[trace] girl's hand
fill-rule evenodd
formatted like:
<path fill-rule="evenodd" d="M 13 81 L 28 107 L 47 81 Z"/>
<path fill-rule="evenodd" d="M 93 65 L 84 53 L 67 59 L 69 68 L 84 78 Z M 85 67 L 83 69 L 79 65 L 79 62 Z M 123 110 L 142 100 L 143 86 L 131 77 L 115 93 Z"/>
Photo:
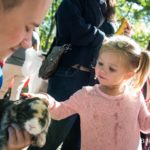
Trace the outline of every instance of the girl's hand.
<path fill-rule="evenodd" d="M 26 147 L 30 145 L 32 143 L 30 134 L 25 131 L 22 130 L 17 127 L 18 126 L 13 124 L 11 127 L 10 126 L 8 130 L 9 136 L 8 141 L 7 150 L 21 150 Z"/>
<path fill-rule="evenodd" d="M 44 102 L 49 106 L 47 107 L 52 108 L 54 104 L 55 99 L 51 96 L 46 93 L 40 93 L 36 94 L 30 93 L 23 93 L 22 96 L 30 98 L 37 97 L 44 100 Z"/>

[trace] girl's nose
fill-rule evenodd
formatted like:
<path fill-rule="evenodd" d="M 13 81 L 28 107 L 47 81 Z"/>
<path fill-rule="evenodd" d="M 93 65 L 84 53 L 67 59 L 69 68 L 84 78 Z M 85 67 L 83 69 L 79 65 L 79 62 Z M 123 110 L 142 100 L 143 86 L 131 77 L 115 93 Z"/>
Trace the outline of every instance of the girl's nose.
<path fill-rule="evenodd" d="M 106 74 L 106 71 L 104 67 L 101 67 L 100 71 L 103 75 Z"/>
<path fill-rule="evenodd" d="M 28 32 L 25 37 L 21 43 L 21 47 L 26 48 L 32 47 L 32 31 L 30 32 Z"/>

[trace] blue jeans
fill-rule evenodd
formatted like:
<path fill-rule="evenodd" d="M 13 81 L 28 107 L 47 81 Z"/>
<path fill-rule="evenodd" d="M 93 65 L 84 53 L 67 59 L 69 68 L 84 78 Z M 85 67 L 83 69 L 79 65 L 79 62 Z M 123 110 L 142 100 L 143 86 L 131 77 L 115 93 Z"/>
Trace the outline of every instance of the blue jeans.
<path fill-rule="evenodd" d="M 62 150 L 80 150 L 80 120 L 78 115 L 74 115 L 60 121 L 58 121 L 52 120 L 47 137 L 47 141 L 44 147 L 39 150 L 56 150 L 56 149 L 63 141 Z M 91 73 L 89 72 L 84 72 L 76 69 L 70 68 L 66 68 L 60 67 L 57 71 L 53 77 L 49 80 L 48 93 L 52 96 L 58 101 L 64 101 L 68 99 L 73 93 L 80 89 L 84 86 L 89 85 L 89 81 L 91 77 Z M 27 150 L 38 150 L 38 148 L 31 147 Z"/>

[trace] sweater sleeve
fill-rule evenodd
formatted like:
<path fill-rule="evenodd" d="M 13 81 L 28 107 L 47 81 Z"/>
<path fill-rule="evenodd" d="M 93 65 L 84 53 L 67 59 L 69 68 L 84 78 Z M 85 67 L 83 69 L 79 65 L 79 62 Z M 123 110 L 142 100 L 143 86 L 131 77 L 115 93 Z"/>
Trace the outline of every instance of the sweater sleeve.
<path fill-rule="evenodd" d="M 103 32 L 97 27 L 93 25 L 86 21 L 82 15 L 81 9 L 77 7 L 77 6 L 70 2 L 66 1 L 63 1 L 61 5 L 58 12 L 57 13 L 57 25 L 58 29 L 61 33 L 61 34 L 70 37 L 67 39 L 71 40 L 70 43 L 77 46 L 86 46 L 91 45 L 89 46 L 97 47 L 103 40 L 105 36 L 105 33 Z"/>
<path fill-rule="evenodd" d="M 63 102 L 59 102 L 53 99 L 51 106 L 50 108 L 49 106 L 49 111 L 52 118 L 56 120 L 60 120 L 68 117 L 74 114 L 77 114 L 78 113 L 78 109 L 79 109 L 81 105 L 81 101 L 83 98 L 83 94 L 82 90 L 77 91 L 75 94 L 74 94 L 67 100 Z"/>
<path fill-rule="evenodd" d="M 149 133 L 150 131 L 150 114 L 148 110 L 143 96 L 141 92 L 140 94 L 140 97 L 141 105 L 138 118 L 139 120 L 139 124 L 141 131 L 145 133 Z"/>

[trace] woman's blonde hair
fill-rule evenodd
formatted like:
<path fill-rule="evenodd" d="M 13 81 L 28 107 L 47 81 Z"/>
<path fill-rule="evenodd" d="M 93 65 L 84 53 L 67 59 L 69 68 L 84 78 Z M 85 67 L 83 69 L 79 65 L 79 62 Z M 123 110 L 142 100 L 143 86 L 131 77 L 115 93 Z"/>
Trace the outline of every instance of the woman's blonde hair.
<path fill-rule="evenodd" d="M 122 36 L 118 35 L 120 36 L 115 36 L 111 37 L 104 41 L 104 42 L 100 50 L 100 54 L 101 53 L 105 51 L 111 51 L 118 52 L 122 54 L 121 57 L 123 59 L 127 62 L 128 66 L 128 68 L 130 71 L 134 71 L 135 73 L 132 79 L 132 87 L 136 89 L 136 90 L 140 90 L 144 84 L 149 74 L 150 70 L 150 56 L 148 51 L 141 50 L 139 46 L 135 41 L 130 38 L 125 36 Z"/>
<path fill-rule="evenodd" d="M 17 5 L 18 7 L 21 3 L 22 5 L 22 2 L 25 0 L 0 0 L 1 5 L 3 9 L 7 11 L 8 10 L 10 10 L 16 7 Z"/>

